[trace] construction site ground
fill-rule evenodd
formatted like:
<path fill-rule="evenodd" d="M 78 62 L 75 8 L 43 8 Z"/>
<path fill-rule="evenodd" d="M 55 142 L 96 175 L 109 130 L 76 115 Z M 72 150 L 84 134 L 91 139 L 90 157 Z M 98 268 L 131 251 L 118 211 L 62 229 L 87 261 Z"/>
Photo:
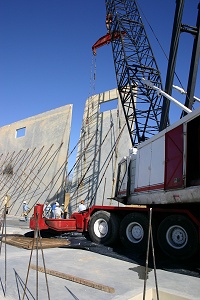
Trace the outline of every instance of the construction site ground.
<path fill-rule="evenodd" d="M 25 222 L 23 218 L 12 216 L 6 216 L 6 226 L 1 237 L 0 276 L 1 283 L 0 294 L 0 299 L 52 299 L 101 300 L 99 299 L 107 300 L 112 299 L 116 300 L 157 299 L 157 290 L 160 300 L 173 300 L 189 299 L 193 300 L 200 299 L 200 262 L 199 255 L 195 258 L 185 261 L 180 262 L 171 260 L 155 248 L 155 256 L 156 268 L 155 270 L 152 258 L 149 258 L 146 282 L 145 279 L 145 271 L 146 257 L 141 255 L 137 255 L 126 250 L 123 246 L 119 245 L 112 248 L 94 244 L 88 239 L 80 234 L 67 234 L 62 236 L 62 238 L 55 237 L 50 239 L 43 237 L 37 240 L 38 244 L 32 246 L 30 235 L 29 222 Z"/>

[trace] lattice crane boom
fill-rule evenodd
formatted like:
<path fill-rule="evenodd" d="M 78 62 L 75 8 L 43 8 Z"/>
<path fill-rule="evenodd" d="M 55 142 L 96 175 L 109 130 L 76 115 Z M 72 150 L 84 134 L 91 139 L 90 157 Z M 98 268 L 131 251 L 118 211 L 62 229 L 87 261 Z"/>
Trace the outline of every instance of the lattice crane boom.
<path fill-rule="evenodd" d="M 108 43 L 111 43 L 118 89 L 128 128 L 133 147 L 138 145 L 138 144 L 159 132 L 160 118 L 162 107 L 162 97 L 156 93 L 156 91 L 149 88 L 143 84 L 142 79 L 144 78 L 151 81 L 156 86 L 162 89 L 161 76 L 155 59 L 137 7 L 136 1 L 132 0 L 105 0 L 107 17 L 106 22 L 108 33 L 94 44 L 92 52 L 96 52 L 96 48 Z"/>

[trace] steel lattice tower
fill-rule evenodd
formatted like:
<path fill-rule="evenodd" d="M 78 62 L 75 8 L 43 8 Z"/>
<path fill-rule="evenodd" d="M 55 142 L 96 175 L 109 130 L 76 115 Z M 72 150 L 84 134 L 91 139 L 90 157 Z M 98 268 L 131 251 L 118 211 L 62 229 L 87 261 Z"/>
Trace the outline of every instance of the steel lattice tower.
<path fill-rule="evenodd" d="M 143 78 L 150 80 L 154 85 L 162 89 L 162 84 L 159 70 L 150 45 L 136 2 L 132 0 L 106 0 L 106 14 L 112 16 L 112 21 L 109 25 L 109 32 L 111 36 L 111 40 L 114 63 L 118 89 L 125 115 L 133 146 L 138 146 L 136 145 L 159 132 L 160 119 L 162 108 L 162 98 L 153 90 L 146 87 L 142 81 Z M 117 33 L 118 38 L 115 37 Z"/>

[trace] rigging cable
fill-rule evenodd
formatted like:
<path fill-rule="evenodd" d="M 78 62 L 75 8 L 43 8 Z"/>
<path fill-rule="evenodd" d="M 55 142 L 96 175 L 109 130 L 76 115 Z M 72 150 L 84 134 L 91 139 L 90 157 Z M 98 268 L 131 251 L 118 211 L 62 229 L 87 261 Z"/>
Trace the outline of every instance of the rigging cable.
<path fill-rule="evenodd" d="M 90 85 L 89 96 L 90 98 L 93 94 L 94 96 L 95 91 L 95 87 L 96 75 L 96 55 L 95 57 L 92 53 L 92 64 L 91 68 L 90 81 Z"/>
<path fill-rule="evenodd" d="M 104 138 L 101 143 L 99 147 L 94 155 L 94 156 L 92 160 L 86 170 L 83 176 L 78 184 L 78 185 L 71 198 L 73 198 L 80 185 L 81 185 L 87 173 L 92 165 L 101 149 L 101 147 L 105 141 L 108 136 L 108 135 L 111 130 L 112 126 L 110 126 L 110 127 Z"/>

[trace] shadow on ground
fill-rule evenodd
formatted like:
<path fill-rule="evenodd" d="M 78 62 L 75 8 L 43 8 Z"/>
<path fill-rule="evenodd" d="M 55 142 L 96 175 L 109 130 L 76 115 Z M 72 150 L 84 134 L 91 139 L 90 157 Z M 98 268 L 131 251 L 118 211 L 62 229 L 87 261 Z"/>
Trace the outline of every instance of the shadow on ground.
<path fill-rule="evenodd" d="M 127 249 L 120 243 L 112 247 L 96 244 L 91 241 L 88 236 L 85 236 L 80 233 L 65 233 L 59 236 L 55 235 L 48 231 L 41 231 L 41 236 L 46 237 L 52 236 L 52 238 L 66 239 L 71 242 L 70 244 L 61 248 L 65 248 L 82 249 L 96 253 L 125 261 L 134 263 L 139 265 L 145 267 L 146 261 L 146 255 L 144 254 L 133 253 Z M 160 269 L 172 272 L 200 278 L 200 257 L 199 253 L 194 257 L 190 259 L 186 260 L 174 260 L 165 255 L 157 246 L 154 251 L 155 255 L 155 259 L 156 269 Z M 153 259 L 152 254 L 149 254 L 148 268 L 154 269 Z M 33 232 L 27 232 L 24 236 L 33 236 Z"/>

